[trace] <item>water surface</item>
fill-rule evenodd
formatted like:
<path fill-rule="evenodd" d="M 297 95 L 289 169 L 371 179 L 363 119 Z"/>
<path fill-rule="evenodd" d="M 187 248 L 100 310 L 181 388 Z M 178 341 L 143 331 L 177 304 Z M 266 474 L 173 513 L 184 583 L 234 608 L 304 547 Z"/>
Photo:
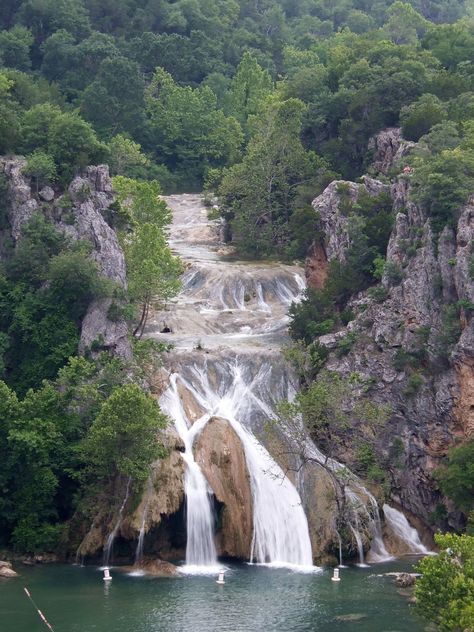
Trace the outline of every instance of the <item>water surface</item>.
<path fill-rule="evenodd" d="M 63 566 L 20 568 L 22 578 L 0 582 L 0 629 L 4 632 L 40 632 L 46 628 L 23 593 L 23 586 L 27 586 L 36 602 L 45 614 L 56 632 L 310 632 L 422 632 L 425 628 L 412 612 L 407 600 L 398 594 L 392 579 L 378 574 L 410 568 L 406 560 L 391 563 L 374 565 L 365 569 L 355 568 L 341 569 L 341 583 L 331 582 L 331 570 L 316 574 L 302 574 L 289 571 L 246 565 L 229 565 L 225 586 L 216 585 L 214 577 L 193 576 L 165 579 L 128 576 L 112 569 L 113 581 L 105 584 L 100 571 L 93 567 Z M 364 619 L 339 621 L 335 617 L 364 614 Z"/>

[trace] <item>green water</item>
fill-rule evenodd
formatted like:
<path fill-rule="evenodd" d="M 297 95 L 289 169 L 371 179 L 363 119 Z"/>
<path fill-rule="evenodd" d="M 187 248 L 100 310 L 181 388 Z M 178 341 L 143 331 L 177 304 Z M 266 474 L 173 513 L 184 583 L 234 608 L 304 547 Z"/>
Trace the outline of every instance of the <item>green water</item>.
<path fill-rule="evenodd" d="M 56 632 L 247 632 L 251 631 L 274 632 L 301 632 L 306 631 L 329 632 L 421 632 L 425 627 L 413 614 L 407 600 L 399 595 L 391 578 L 374 575 L 395 570 L 409 570 L 409 563 L 405 561 L 372 566 L 366 569 L 352 568 L 341 570 L 342 582 L 332 582 L 329 569 L 320 574 L 300 574 L 289 571 L 244 565 L 229 566 L 225 586 L 216 585 L 214 577 L 184 577 L 165 579 L 128 576 L 112 569 L 113 581 L 105 584 L 99 569 L 72 566 L 19 567 L 21 578 L 0 581 L 0 631 L 5 632 L 39 632 L 47 630 L 23 592 L 23 586 L 27 586 Z M 365 616 L 357 621 L 337 621 L 334 617 L 353 614 Z"/>

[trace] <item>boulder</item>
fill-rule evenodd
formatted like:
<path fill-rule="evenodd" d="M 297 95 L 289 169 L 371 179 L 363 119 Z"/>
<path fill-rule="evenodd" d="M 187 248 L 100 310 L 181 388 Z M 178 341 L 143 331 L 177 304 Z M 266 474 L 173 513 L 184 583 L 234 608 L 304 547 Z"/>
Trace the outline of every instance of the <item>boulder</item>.
<path fill-rule="evenodd" d="M 50 187 L 46 186 L 39 191 L 39 196 L 42 200 L 47 202 L 51 202 L 54 200 L 55 194 L 54 190 Z"/>
<path fill-rule="evenodd" d="M 249 474 L 247 469 L 244 450 L 239 438 L 227 420 L 219 418 L 212 418 L 207 424 L 196 441 L 195 452 L 195 459 L 200 466 L 218 501 L 223 504 L 221 519 L 221 527 L 218 537 L 218 547 L 220 555 L 244 559 L 248 559 L 250 554 L 253 529 L 252 513 L 252 497 Z"/>
<path fill-rule="evenodd" d="M 12 569 L 12 565 L 10 562 L 4 561 L 0 561 L 0 578 L 12 578 L 20 576 Z"/>

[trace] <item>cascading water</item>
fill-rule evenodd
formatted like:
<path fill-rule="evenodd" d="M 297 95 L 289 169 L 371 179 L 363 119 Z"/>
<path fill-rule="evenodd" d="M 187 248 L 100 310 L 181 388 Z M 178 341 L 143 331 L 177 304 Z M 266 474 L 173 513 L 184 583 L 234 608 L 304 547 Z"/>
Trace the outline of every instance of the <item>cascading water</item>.
<path fill-rule="evenodd" d="M 170 383 L 159 403 L 172 419 L 185 447 L 183 458 L 186 464 L 185 483 L 187 534 L 186 566 L 213 566 L 216 562 L 211 490 L 193 454 L 193 442 L 212 416 L 219 416 L 229 423 L 241 441 L 250 478 L 253 506 L 253 521 L 254 529 L 249 560 L 262 563 L 312 566 L 312 555 L 307 520 L 297 490 L 255 435 L 255 419 L 260 424 L 273 417 L 272 403 L 279 395 L 274 388 L 275 379 L 285 382 L 287 376 L 279 375 L 275 378 L 271 363 L 262 348 L 278 345 L 286 330 L 288 306 L 297 298 L 305 284 L 301 272 L 297 267 L 278 265 L 256 265 L 225 261 L 216 256 L 218 226 L 206 220 L 205 212 L 198 196 L 172 196 L 167 200 L 173 210 L 173 223 L 170 233 L 170 244 L 179 255 L 192 264 L 183 278 L 183 290 L 169 311 L 159 314 L 146 333 L 174 343 L 177 351 L 171 355 L 174 372 L 170 376 Z M 189 418 L 182 401 L 183 390 L 191 394 L 199 412 Z M 203 364 L 201 355 L 189 351 L 196 347 L 215 350 L 212 360 Z M 171 334 L 161 335 L 164 323 Z M 281 389 L 281 399 L 288 394 Z"/>
<path fill-rule="evenodd" d="M 222 418 L 231 425 L 242 445 L 250 478 L 253 505 L 253 535 L 249 559 L 261 563 L 309 566 L 313 563 L 307 520 L 299 492 L 303 491 L 302 476 L 297 477 L 298 490 L 263 445 L 266 441 L 264 427 L 275 415 L 275 401 L 292 399 L 296 390 L 279 350 L 287 335 L 288 309 L 291 303 L 300 299 L 305 283 L 299 267 L 280 264 L 246 263 L 226 260 L 219 250 L 220 224 L 208 220 L 199 195 L 168 196 L 167 201 L 173 211 L 173 222 L 170 232 L 170 245 L 188 265 L 181 292 L 167 311 L 156 314 L 147 327 L 147 336 L 174 344 L 175 351 L 169 354 L 170 384 L 161 399 L 161 406 L 174 421 L 176 429 L 184 444 L 187 537 L 186 566 L 214 567 L 216 560 L 211 490 L 193 454 L 194 441 L 212 417 Z M 391 558 L 383 544 L 381 524 L 376 501 L 355 476 L 351 476 L 344 491 L 349 509 L 346 518 L 356 541 L 361 565 L 365 563 L 362 531 L 372 539 L 371 561 L 379 561 Z M 342 464 L 325 457 L 299 428 L 298 441 L 304 443 L 311 460 L 337 475 L 341 472 L 346 477 L 347 471 Z"/>
<path fill-rule="evenodd" d="M 127 482 L 125 495 L 119 511 L 118 517 L 114 527 L 112 531 L 109 535 L 107 539 L 106 544 L 104 548 L 103 563 L 104 566 L 108 566 L 110 561 L 114 541 L 120 527 L 122 520 L 123 516 L 123 512 L 129 496 L 130 485 L 131 483 L 131 478 L 129 478 Z"/>
<path fill-rule="evenodd" d="M 392 507 L 384 503 L 383 508 L 383 512 L 388 526 L 392 531 L 407 547 L 407 553 L 425 555 L 429 553 L 429 551 L 422 543 L 416 529 L 409 524 L 404 514 Z"/>
<path fill-rule="evenodd" d="M 250 360 L 243 355 L 222 359 L 216 364 L 212 363 L 212 370 L 218 372 L 218 389 L 209 382 L 209 369 L 194 365 L 188 368 L 190 379 L 179 378 L 188 392 L 192 394 L 201 409 L 208 411 L 208 415 L 195 423 L 188 432 L 193 437 L 200 431 L 211 416 L 221 417 L 227 420 L 241 440 L 251 481 L 253 500 L 254 533 L 249 559 L 260 563 L 287 564 L 302 566 L 312 566 L 311 546 L 306 518 L 298 493 L 293 485 L 260 442 L 238 419 L 246 419 L 250 422 L 253 415 L 260 413 L 269 418 L 273 414 L 267 403 L 259 397 L 260 387 L 271 382 L 271 367 L 265 364 L 257 369 L 257 375 L 252 374 Z M 179 376 L 174 375 L 171 380 L 175 384 Z M 180 405 L 179 415 L 183 416 L 183 409 Z M 176 409 L 172 414 L 176 420 Z"/>

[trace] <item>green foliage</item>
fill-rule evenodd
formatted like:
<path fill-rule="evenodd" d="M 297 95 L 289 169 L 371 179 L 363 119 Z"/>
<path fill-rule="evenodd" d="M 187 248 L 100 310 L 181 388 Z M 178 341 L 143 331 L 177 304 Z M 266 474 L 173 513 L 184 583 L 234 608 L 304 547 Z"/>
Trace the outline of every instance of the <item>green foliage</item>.
<path fill-rule="evenodd" d="M 474 509 L 474 441 L 469 441 L 461 445 L 451 448 L 448 454 L 447 463 L 436 471 L 436 478 L 444 495 L 452 499 L 459 508 L 467 514 L 470 510 Z"/>
<path fill-rule="evenodd" d="M 431 155 L 427 157 L 415 159 L 412 180 L 414 185 L 413 198 L 424 206 L 429 213 L 434 231 L 439 234 L 445 225 L 454 226 L 458 218 L 462 206 L 467 200 L 472 191 L 472 184 L 474 176 L 474 156 L 471 152 L 460 147 L 443 150 L 438 154 Z"/>
<path fill-rule="evenodd" d="M 110 161 L 109 160 L 110 170 L 112 175 L 133 175 L 134 171 L 139 167 L 145 167 L 149 165 L 149 160 L 141 151 L 141 146 L 128 138 L 120 134 L 113 137 L 109 143 Z"/>
<path fill-rule="evenodd" d="M 358 335 L 357 332 L 349 332 L 342 338 L 338 341 L 337 348 L 337 354 L 340 356 L 347 355 L 351 350 L 358 339 Z"/>
<path fill-rule="evenodd" d="M 421 137 L 429 132 L 432 127 L 440 123 L 447 118 L 447 113 L 446 108 L 439 98 L 431 94 L 423 94 L 418 100 L 411 104 L 402 108 L 400 114 L 400 120 L 402 127 L 403 136 L 410 140 L 418 141 Z"/>
<path fill-rule="evenodd" d="M 126 259 L 130 301 L 141 306 L 141 316 L 134 333 L 141 337 L 147 322 L 151 301 L 160 304 L 164 303 L 177 293 L 180 287 L 180 276 L 183 270 L 180 260 L 173 256 L 167 242 L 165 228 L 171 220 L 171 213 L 164 200 L 159 197 L 161 192 L 159 185 L 156 181 L 147 182 L 133 180 L 118 175 L 113 181 L 117 196 L 119 207 L 128 211 L 131 225 L 129 233 L 123 233 L 121 239 Z"/>
<path fill-rule="evenodd" d="M 34 38 L 30 30 L 20 25 L 16 25 L 11 30 L 0 31 L 0 58 L 5 66 L 22 70 L 27 70 L 31 67 L 30 53 L 30 49 L 33 43 Z"/>
<path fill-rule="evenodd" d="M 417 373 L 414 373 L 409 377 L 407 386 L 405 390 L 405 395 L 409 397 L 415 395 L 420 389 L 424 385 L 424 381 L 421 375 Z"/>
<path fill-rule="evenodd" d="M 336 458 L 340 450 L 354 440 L 354 429 L 359 427 L 363 441 L 355 452 L 353 465 L 373 480 L 378 482 L 385 479 L 376 461 L 375 452 L 376 440 L 388 417 L 389 411 L 386 407 L 376 404 L 361 396 L 357 389 L 360 385 L 360 381 L 356 375 L 353 379 L 342 378 L 338 373 L 322 370 L 310 384 L 296 395 L 294 402 L 281 402 L 278 409 L 279 415 L 277 423 L 283 424 L 290 435 L 299 443 L 306 440 L 301 430 L 300 416 L 302 416 L 305 426 L 327 458 Z"/>
<path fill-rule="evenodd" d="M 17 247 L 6 268 L 7 276 L 0 280 L 0 302 L 2 314 L 0 318 L 0 331 L 8 341 L 3 356 L 5 368 L 5 379 L 21 393 L 40 384 L 43 379 L 53 379 L 58 370 L 77 349 L 81 321 L 91 300 L 105 296 L 109 291 L 109 287 L 98 275 L 96 264 L 86 257 L 86 250 L 79 248 L 71 250 L 67 241 L 42 215 L 37 214 L 25 225 Z"/>
<path fill-rule="evenodd" d="M 297 99 L 280 100 L 272 96 L 266 102 L 261 115 L 253 120 L 252 127 L 253 133 L 243 162 L 226 171 L 218 191 L 224 213 L 230 221 L 233 241 L 240 252 L 248 256 L 257 257 L 268 256 L 276 252 L 281 256 L 303 252 L 299 234 L 305 233 L 303 241 L 308 242 L 308 231 L 316 222 L 316 217 L 301 200 L 302 188 L 314 181 L 318 168 L 324 170 L 324 166 L 313 153 L 306 152 L 299 138 L 304 107 Z M 297 218 L 290 221 L 296 211 Z"/>
<path fill-rule="evenodd" d="M 166 424 L 166 418 L 161 412 L 155 400 L 150 396 L 144 393 L 138 385 L 128 384 L 115 389 L 109 398 L 102 406 L 98 415 L 92 424 L 82 444 L 82 452 L 92 475 L 107 478 L 122 475 L 132 479 L 138 488 L 149 475 L 149 465 L 163 454 L 163 449 L 158 440 L 158 433 Z"/>
<path fill-rule="evenodd" d="M 50 184 L 56 179 L 56 164 L 51 156 L 40 151 L 36 151 L 27 157 L 27 165 L 24 173 L 34 179 L 37 193 L 40 187 Z"/>
<path fill-rule="evenodd" d="M 293 338 L 305 340 L 308 344 L 317 336 L 329 333 L 335 328 L 344 312 L 348 300 L 353 294 L 366 288 L 379 277 L 382 258 L 386 250 L 393 223 L 393 215 L 391 201 L 386 194 L 371 197 L 362 189 L 359 193 L 356 203 L 352 203 L 345 195 L 345 189 L 340 187 L 338 192 L 350 220 L 350 245 L 346 253 L 346 259 L 344 263 L 334 260 L 329 264 L 329 275 L 323 290 L 308 289 L 300 303 L 292 305 L 290 309 L 290 333 Z M 342 343 L 343 350 L 348 353 L 355 337 L 350 333 L 346 343 Z M 384 289 L 375 292 L 376 300 L 385 300 L 388 291 Z M 387 265 L 383 262 L 383 270 L 387 271 Z"/>
<path fill-rule="evenodd" d="M 207 87 L 192 88 L 177 86 L 170 74 L 158 67 L 146 92 L 146 112 L 149 119 L 150 138 L 157 158 L 171 168 L 175 169 L 188 179 L 188 186 L 193 186 L 196 182 L 201 184 L 207 169 L 234 162 L 238 156 L 242 140 L 242 132 L 239 124 L 233 117 L 226 117 L 222 111 L 218 109 L 215 94 Z"/>
<path fill-rule="evenodd" d="M 440 551 L 438 555 L 425 557 L 417 566 L 422 575 L 417 581 L 415 591 L 417 611 L 428 621 L 435 624 L 442 632 L 454 631 L 473 632 L 474 626 L 474 537 L 466 535 L 443 534 L 436 534 L 435 539 Z"/>

